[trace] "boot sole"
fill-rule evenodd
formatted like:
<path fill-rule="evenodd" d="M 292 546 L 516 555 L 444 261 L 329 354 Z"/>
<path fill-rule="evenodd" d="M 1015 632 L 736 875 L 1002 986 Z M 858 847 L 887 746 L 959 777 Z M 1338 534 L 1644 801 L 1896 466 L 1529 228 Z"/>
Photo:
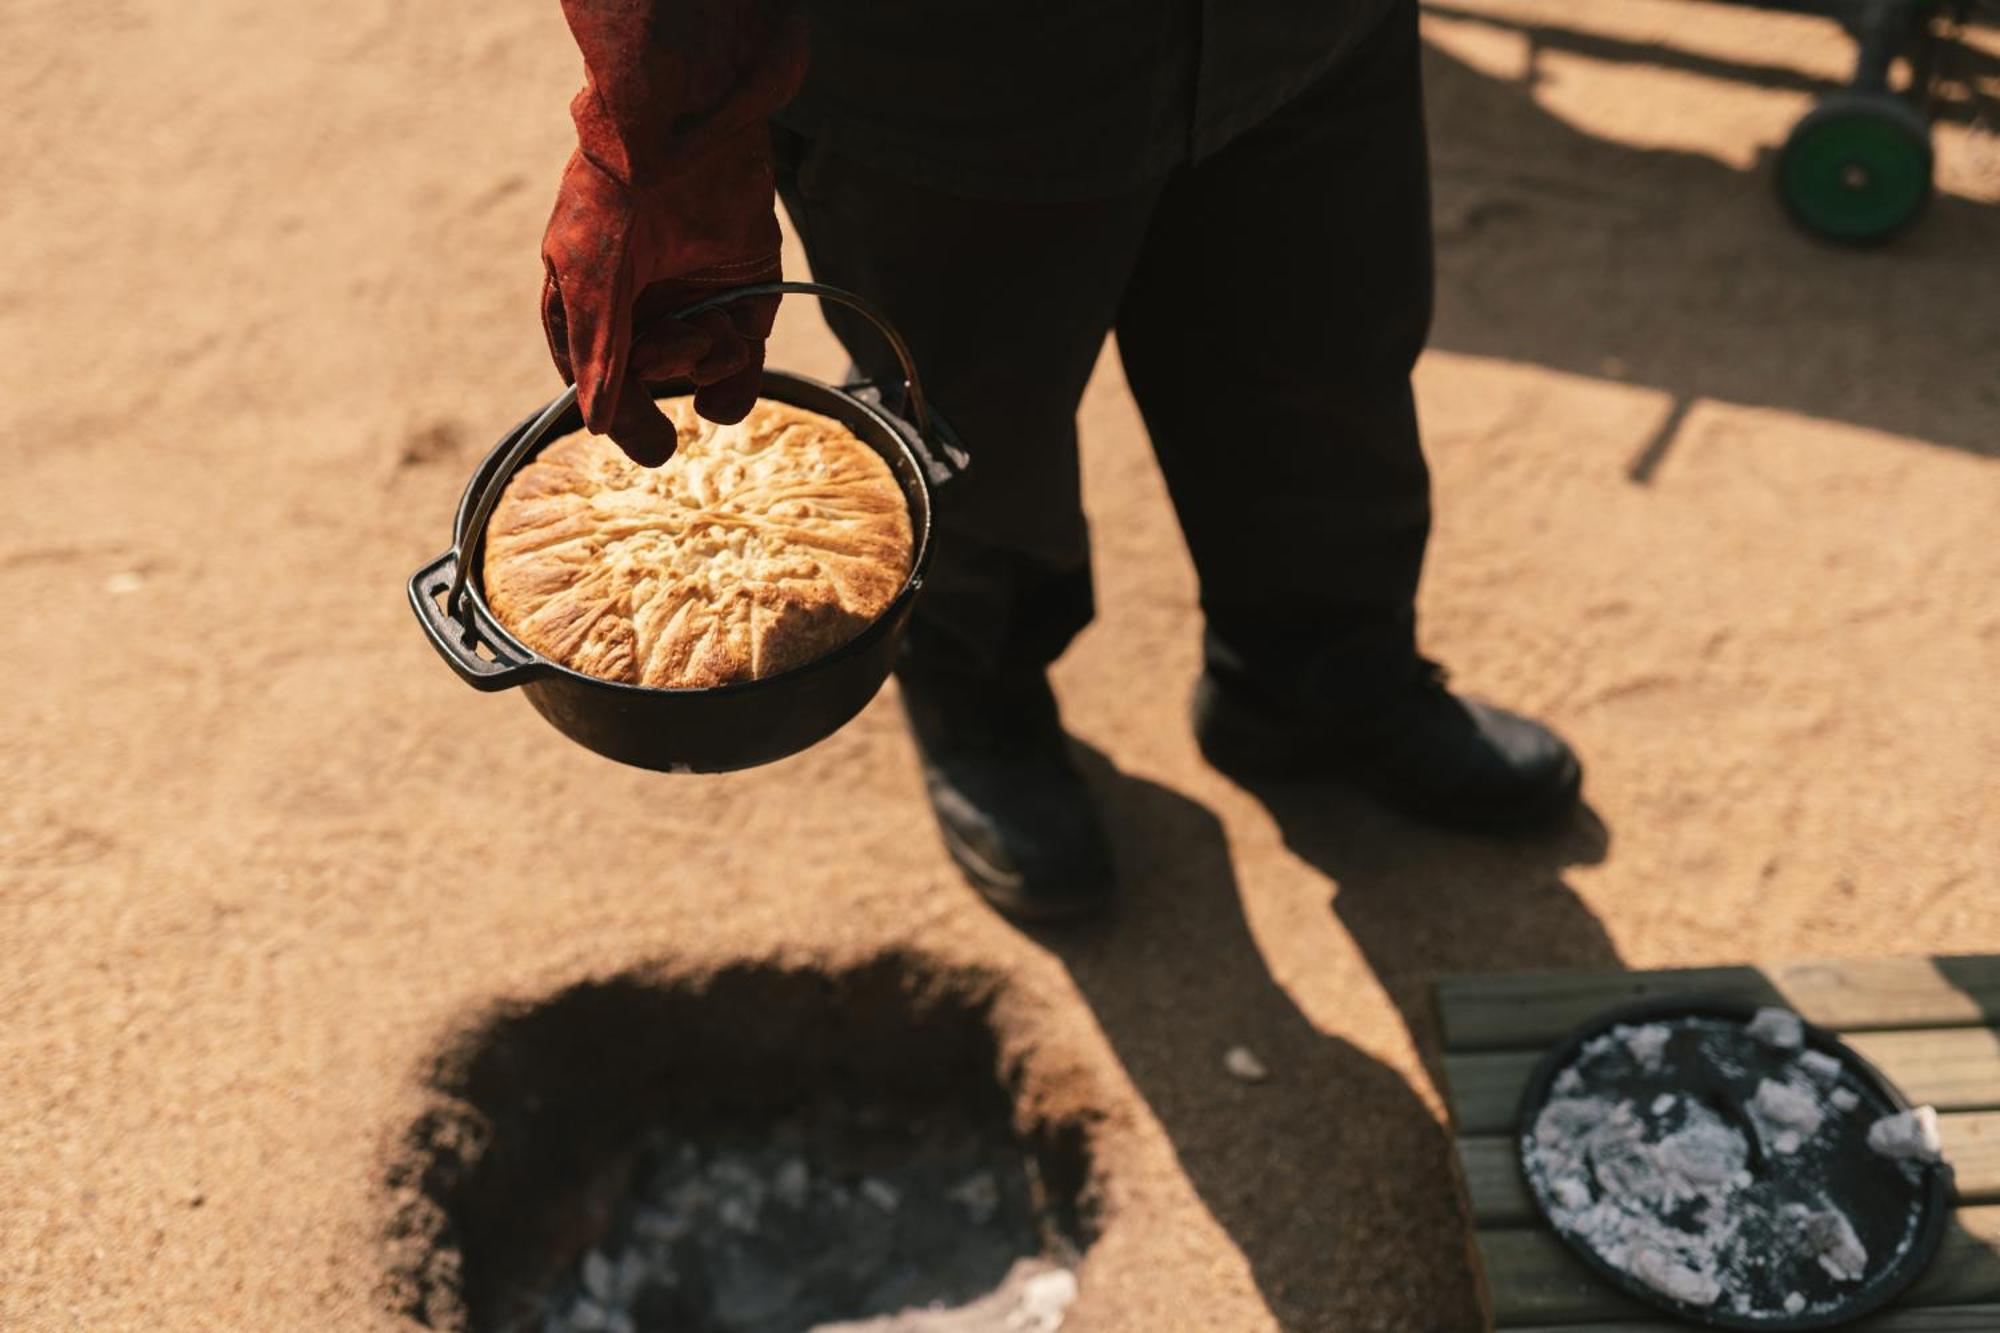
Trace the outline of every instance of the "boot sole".
<path fill-rule="evenodd" d="M 1112 896 L 1112 884 L 1108 883 L 1095 893 L 1049 897 L 1022 894 L 1016 881 L 995 869 L 966 844 L 950 826 L 939 820 L 938 824 L 947 853 L 972 888 L 995 909 L 1010 918 L 1023 921 L 1048 922 L 1081 918 L 1102 913 L 1108 906 Z"/>
<path fill-rule="evenodd" d="M 1301 742 L 1297 731 L 1262 718 L 1226 697 L 1205 675 L 1197 681 L 1191 708 L 1195 738 L 1202 755 L 1218 770 L 1237 778 L 1283 780 L 1334 778 L 1402 814 L 1454 831 L 1491 835 L 1536 833 L 1559 823 L 1578 805 L 1583 770 L 1572 755 L 1558 781 L 1529 799 L 1503 806 L 1473 806 L 1431 798 L 1373 777 L 1368 770 L 1311 741 Z"/>

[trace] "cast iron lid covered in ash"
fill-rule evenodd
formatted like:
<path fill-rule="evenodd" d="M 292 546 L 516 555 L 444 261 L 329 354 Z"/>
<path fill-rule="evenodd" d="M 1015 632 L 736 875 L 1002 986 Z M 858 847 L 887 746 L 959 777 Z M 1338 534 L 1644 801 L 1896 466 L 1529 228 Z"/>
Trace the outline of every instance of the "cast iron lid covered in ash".
<path fill-rule="evenodd" d="M 1695 1324 L 1728 1329 L 1799 1330 L 1837 1328 L 1894 1300 L 1920 1277 L 1937 1253 L 1951 1214 L 1951 1169 L 1932 1154 L 1879 1152 L 1869 1133 L 1880 1122 L 1913 1110 L 1899 1089 L 1838 1038 L 1782 1010 L 1723 1000 L 1669 999 L 1622 1007 L 1590 1021 L 1544 1057 L 1525 1089 L 1519 1116 L 1519 1161 L 1534 1204 L 1564 1242 L 1595 1272 L 1632 1297 Z M 1902 1118 L 1884 1129 L 1915 1127 L 1919 1121 Z"/>
<path fill-rule="evenodd" d="M 852 293 L 815 283 L 780 282 L 733 289 L 673 313 L 679 320 L 745 297 L 783 293 L 808 294 L 854 308 L 881 332 L 900 362 L 904 380 L 899 393 L 866 383 L 835 386 L 767 367 L 759 396 L 822 414 L 844 425 L 884 459 L 909 505 L 913 543 L 910 568 L 900 594 L 878 618 L 835 652 L 777 675 L 706 689 L 651 688 L 587 676 L 540 655 L 513 636 L 493 616 L 481 583 L 479 551 L 493 507 L 512 476 L 547 443 L 583 428 L 574 386 L 518 422 L 489 452 L 465 489 L 455 518 L 453 548 L 417 570 L 407 582 L 408 600 L 433 648 L 464 681 L 483 692 L 519 688 L 542 716 L 568 737 L 601 754 L 640 767 L 671 772 L 722 772 L 775 761 L 822 740 L 857 714 L 886 680 L 928 567 L 933 541 L 933 491 L 963 470 L 968 461 L 954 434 L 926 400 L 906 343 L 884 317 Z M 658 386 L 660 398 L 687 391 L 683 386 Z"/>

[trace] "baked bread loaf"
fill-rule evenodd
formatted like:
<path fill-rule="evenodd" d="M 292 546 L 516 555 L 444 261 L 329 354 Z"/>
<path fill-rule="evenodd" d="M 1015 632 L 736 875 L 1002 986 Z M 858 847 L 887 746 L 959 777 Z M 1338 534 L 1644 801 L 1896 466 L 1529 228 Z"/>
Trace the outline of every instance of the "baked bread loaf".
<path fill-rule="evenodd" d="M 882 457 L 837 421 L 787 404 L 760 399 L 742 423 L 722 427 L 696 416 L 689 396 L 661 401 L 681 437 L 676 456 L 657 470 L 634 465 L 609 439 L 579 433 L 554 443 L 512 477 L 492 513 L 484 543 L 483 575 L 486 598 L 500 624 L 544 657 L 594 677 L 657 688 L 704 688 L 768 677 L 824 656 L 854 637 L 887 609 L 907 581 L 913 534 L 905 496 Z"/>

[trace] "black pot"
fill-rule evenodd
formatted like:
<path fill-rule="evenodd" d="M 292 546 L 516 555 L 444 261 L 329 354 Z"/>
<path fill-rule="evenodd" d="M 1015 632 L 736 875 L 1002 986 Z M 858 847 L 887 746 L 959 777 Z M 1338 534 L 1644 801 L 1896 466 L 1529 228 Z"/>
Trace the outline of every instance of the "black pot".
<path fill-rule="evenodd" d="M 897 332 L 873 309 L 849 293 L 817 284 L 784 282 L 739 288 L 676 312 L 680 319 L 743 297 L 787 292 L 811 294 L 852 307 L 873 322 L 893 347 L 905 374 L 900 412 L 890 411 L 878 386 L 864 384 L 835 387 L 788 372 L 766 369 L 760 394 L 838 420 L 885 459 L 908 501 L 913 533 L 912 566 L 903 588 L 887 610 L 860 634 L 830 655 L 773 677 L 707 689 L 648 688 L 591 677 L 544 658 L 509 634 L 492 615 L 480 584 L 480 545 L 490 513 L 509 478 L 548 442 L 583 428 L 573 387 L 515 426 L 494 446 L 468 484 L 455 517 L 453 549 L 417 570 L 407 583 L 410 604 L 433 647 L 464 681 L 483 692 L 519 688 L 542 716 L 570 739 L 618 761 L 663 772 L 722 772 L 768 763 L 805 749 L 844 725 L 875 695 L 890 671 L 930 559 L 933 539 L 933 489 L 961 471 L 967 459 L 946 425 L 927 407 L 908 350 Z"/>
<path fill-rule="evenodd" d="M 1550 1199 L 1533 1183 L 1525 1160 L 1536 1118 L 1555 1096 L 1555 1080 L 1598 1038 L 1620 1026 L 1705 1017 L 1747 1026 L 1760 1006 L 1733 998 L 1667 997 L 1622 1004 L 1587 1021 L 1545 1054 L 1526 1083 L 1517 1113 L 1517 1153 L 1523 1184 L 1544 1224 L 1593 1271 L 1634 1300 L 1665 1311 L 1688 1324 L 1722 1329 L 1803 1331 L 1844 1328 L 1895 1300 L 1924 1274 L 1941 1250 L 1951 1221 L 1954 1183 L 1951 1166 L 1942 1162 L 1926 1163 L 1909 1175 L 1857 1144 L 1845 1155 L 1805 1153 L 1784 1159 L 1799 1176 L 1798 1196 L 1836 1199 L 1868 1234 L 1864 1217 L 1916 1210 L 1913 1229 L 1899 1249 L 1868 1237 L 1871 1273 L 1841 1292 L 1834 1304 L 1790 1315 L 1738 1313 L 1723 1302 L 1701 1307 L 1678 1301 L 1610 1263 L 1594 1246 L 1556 1227 Z M 1802 1022 L 1805 1048 L 1837 1059 L 1870 1118 L 1910 1110 L 1911 1101 L 1887 1076 L 1831 1031 Z M 1740 1123 L 1765 1072 L 1753 1066 L 1732 1071 L 1718 1067 L 1681 1090 Z M 1594 1091 L 1648 1100 L 1660 1089 L 1643 1078 L 1594 1087 Z M 1787 1169 L 1752 1164 L 1757 1172 Z"/>

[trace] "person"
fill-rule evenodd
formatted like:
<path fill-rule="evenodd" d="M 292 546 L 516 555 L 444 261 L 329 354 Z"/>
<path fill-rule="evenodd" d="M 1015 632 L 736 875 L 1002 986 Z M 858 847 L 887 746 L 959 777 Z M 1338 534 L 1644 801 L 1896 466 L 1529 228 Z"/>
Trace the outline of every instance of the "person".
<path fill-rule="evenodd" d="M 702 293 L 777 277 L 779 238 L 772 193 L 782 194 L 817 279 L 855 291 L 888 314 L 974 461 L 941 498 L 939 547 L 896 674 L 945 845 L 974 886 L 1005 912 L 1032 919 L 1081 913 L 1105 904 L 1115 877 L 1106 835 L 1063 730 L 1046 670 L 1094 613 L 1074 413 L 1107 335 L 1115 339 L 1199 577 L 1205 637 L 1192 717 L 1202 751 L 1227 772 L 1337 776 L 1411 816 L 1459 829 L 1507 833 L 1557 820 L 1578 801 L 1582 769 L 1568 745 L 1539 723 L 1453 691 L 1417 646 L 1414 602 L 1432 513 L 1409 375 L 1429 329 L 1432 289 L 1427 166 L 1415 0 L 968 1 L 945 14 L 916 0 L 813 5 L 809 16 L 768 0 L 562 0 L 587 70 L 572 110 L 578 133 L 545 240 L 544 316 L 557 366 L 578 384 L 586 422 L 650 465 L 669 457 L 676 441 L 645 386 L 691 380 L 702 416 L 737 421 L 754 401 L 775 300 L 760 297 L 674 325 L 660 316 Z M 863 376 L 895 383 L 889 352 L 851 312 L 829 306 L 828 319 Z"/>

